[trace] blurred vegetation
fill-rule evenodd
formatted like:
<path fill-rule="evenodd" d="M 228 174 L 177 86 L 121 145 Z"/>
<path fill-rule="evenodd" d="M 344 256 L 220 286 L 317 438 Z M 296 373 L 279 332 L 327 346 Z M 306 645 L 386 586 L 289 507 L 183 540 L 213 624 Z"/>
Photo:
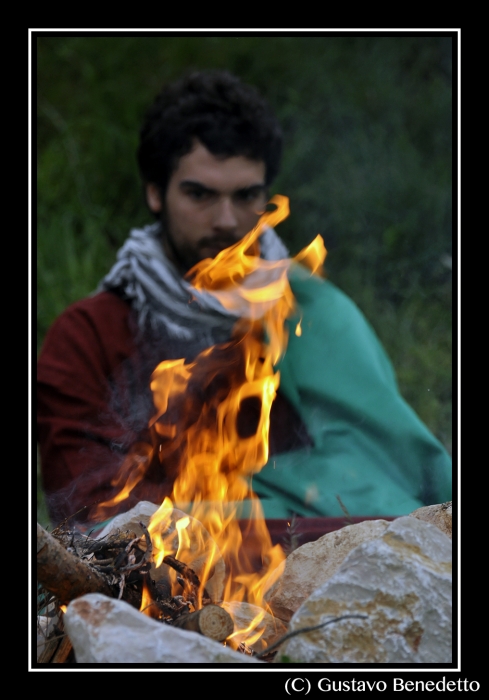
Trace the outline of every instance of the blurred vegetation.
<path fill-rule="evenodd" d="M 452 445 L 452 67 L 454 37 L 434 32 L 418 36 L 388 35 L 276 35 L 232 36 L 218 35 L 118 36 L 114 34 L 86 36 L 40 35 L 33 39 L 37 74 L 37 350 L 51 322 L 70 303 L 90 293 L 115 260 L 115 254 L 131 227 L 152 221 L 144 203 L 135 158 L 139 127 L 143 114 L 162 84 L 190 68 L 226 67 L 263 91 L 281 119 L 287 140 L 283 168 L 272 190 L 290 197 L 291 215 L 278 229 L 293 254 L 321 233 L 327 248 L 327 275 L 362 308 L 392 359 L 404 397 L 451 453 Z"/>

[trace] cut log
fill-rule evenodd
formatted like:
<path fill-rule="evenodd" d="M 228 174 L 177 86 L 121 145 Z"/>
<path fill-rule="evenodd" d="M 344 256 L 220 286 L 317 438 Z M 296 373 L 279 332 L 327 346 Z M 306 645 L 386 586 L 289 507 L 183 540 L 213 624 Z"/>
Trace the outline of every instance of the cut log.
<path fill-rule="evenodd" d="M 182 614 L 173 622 L 173 626 L 190 631 L 197 632 L 205 636 L 220 642 L 224 641 L 234 630 L 234 623 L 232 617 L 228 612 L 218 605 L 210 604 L 192 613 Z"/>
<path fill-rule="evenodd" d="M 59 599 L 62 604 L 67 604 L 73 600 L 85 594 L 98 592 L 113 597 L 113 593 L 106 579 L 86 562 L 78 558 L 65 549 L 61 543 L 37 523 L 37 579 L 40 584 Z"/>

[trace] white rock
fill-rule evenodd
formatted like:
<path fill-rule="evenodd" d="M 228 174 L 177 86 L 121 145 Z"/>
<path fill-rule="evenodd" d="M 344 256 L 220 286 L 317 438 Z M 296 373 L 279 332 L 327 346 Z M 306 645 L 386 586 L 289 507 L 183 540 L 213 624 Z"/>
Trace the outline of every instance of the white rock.
<path fill-rule="evenodd" d="M 73 646 L 76 662 L 83 663 L 118 664 L 123 663 L 165 664 L 186 663 L 264 663 L 252 657 L 237 652 L 213 640 L 196 633 L 178 629 L 146 616 L 124 601 L 113 599 L 100 594 L 88 594 L 69 603 L 64 619 L 65 627 Z"/>
<path fill-rule="evenodd" d="M 159 506 L 153 503 L 145 501 L 141 501 L 129 511 L 116 515 L 95 538 L 100 539 L 118 530 L 123 531 L 130 531 L 135 532 L 138 536 L 143 534 L 143 531 L 139 524 L 140 520 L 147 527 L 152 516 L 157 511 Z"/>
<path fill-rule="evenodd" d="M 449 537 L 452 538 L 452 501 L 439 504 L 422 507 L 410 513 L 410 516 L 430 523 L 436 526 Z"/>
<path fill-rule="evenodd" d="M 410 516 L 403 516 L 390 523 L 381 537 L 362 543 L 350 552 L 334 575 L 308 598 L 291 618 L 289 631 L 312 626 L 343 615 L 362 614 L 367 619 L 347 619 L 310 632 L 298 634 L 281 645 L 274 662 L 280 663 L 284 654 L 295 663 L 452 663 L 452 579 L 451 572 L 452 544 L 449 538 L 435 526 Z"/>
<path fill-rule="evenodd" d="M 327 581 L 338 569 L 347 555 L 356 547 L 363 542 L 378 538 L 383 535 L 389 523 L 384 520 L 367 520 L 360 523 L 343 527 L 339 530 L 325 534 L 316 541 L 304 544 L 295 550 L 287 557 L 283 574 L 265 595 L 265 599 L 268 603 L 274 615 L 287 622 L 311 593 Z"/>

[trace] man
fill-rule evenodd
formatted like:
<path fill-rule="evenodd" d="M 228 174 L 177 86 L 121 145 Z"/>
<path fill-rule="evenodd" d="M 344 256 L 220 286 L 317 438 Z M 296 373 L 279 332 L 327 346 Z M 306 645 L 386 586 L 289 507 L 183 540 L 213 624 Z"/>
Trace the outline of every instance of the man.
<path fill-rule="evenodd" d="M 151 374 L 161 361 L 184 358 L 189 363 L 203 350 L 229 341 L 237 319 L 210 294 L 197 292 L 184 276 L 194 265 L 241 240 L 256 224 L 268 201 L 270 187 L 279 169 L 283 135 L 274 114 L 254 89 L 226 72 L 212 71 L 193 74 L 164 88 L 148 111 L 139 137 L 138 160 L 147 203 L 157 222 L 133 231 L 118 254 L 116 263 L 92 296 L 75 303 L 58 318 L 47 334 L 38 362 L 38 433 L 43 484 L 53 524 L 70 515 L 79 522 L 96 520 L 96 505 L 114 497 L 120 489 L 118 478 L 126 455 L 138 445 L 142 452 L 155 442 L 149 424 L 155 411 L 150 388 Z M 253 491 L 260 497 L 266 517 L 341 515 L 342 506 L 352 515 L 400 515 L 423 505 L 451 499 L 450 457 L 399 395 L 391 365 L 368 323 L 353 303 L 330 282 L 303 274 L 299 265 L 290 271 L 290 283 L 302 314 L 302 336 L 291 334 L 286 353 L 280 363 L 280 385 L 271 409 L 270 460 L 253 479 Z M 144 477 L 114 511 L 128 509 L 141 499 L 160 503 L 172 490 L 177 464 L 153 459 L 146 464 Z M 268 261 L 288 258 L 288 250 L 270 227 L 259 237 L 260 255 Z M 240 430 L 246 435 L 256 427 L 256 408 L 251 403 L 240 418 Z"/>

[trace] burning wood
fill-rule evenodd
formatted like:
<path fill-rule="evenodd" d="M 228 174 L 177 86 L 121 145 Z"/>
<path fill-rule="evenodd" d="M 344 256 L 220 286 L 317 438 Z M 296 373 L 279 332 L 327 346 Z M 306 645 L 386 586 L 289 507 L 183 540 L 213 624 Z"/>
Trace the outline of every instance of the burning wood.
<path fill-rule="evenodd" d="M 183 629 L 194 631 L 218 641 L 223 641 L 234 631 L 234 623 L 229 613 L 221 607 L 212 603 L 207 593 L 200 601 L 204 607 L 197 609 L 200 582 L 196 573 L 186 564 L 169 555 L 165 557 L 164 562 L 178 572 L 183 591 L 183 596 L 171 596 L 171 583 L 161 580 L 156 582 L 149 577 L 152 554 L 151 538 L 144 524 L 139 522 L 145 534 L 139 538 L 135 533 L 115 531 L 112 535 L 101 540 L 93 539 L 67 529 L 57 528 L 52 535 L 38 524 L 37 539 L 38 561 L 38 582 L 41 587 L 38 615 L 51 609 L 52 616 L 59 616 L 53 635 L 45 641 L 44 648 L 38 659 L 40 663 L 64 663 L 71 651 L 71 642 L 64 636 L 61 610 L 66 604 L 87 593 L 99 593 L 124 600 L 154 618 Z"/>
<path fill-rule="evenodd" d="M 199 591 L 201 584 L 197 574 L 186 564 L 169 555 L 164 557 L 163 562 L 177 571 L 181 576 L 177 576 L 177 580 L 181 585 L 188 600 L 192 602 L 193 606 L 197 609 L 198 605 Z M 202 605 L 208 605 L 211 603 L 211 599 L 204 587 L 202 598 Z"/>
<path fill-rule="evenodd" d="M 138 537 L 132 532 L 115 532 L 104 540 L 93 539 L 67 530 L 57 530 L 50 534 L 38 524 L 37 543 L 38 550 L 37 571 L 38 582 L 64 605 L 85 594 L 95 592 L 125 600 L 138 609 L 144 604 L 143 588 L 144 584 L 150 589 L 157 606 L 171 610 L 168 616 L 173 619 L 178 611 L 188 612 L 189 607 L 196 607 L 197 592 L 200 585 L 199 577 L 189 566 L 168 555 L 164 561 L 180 573 L 184 595 L 172 600 L 170 582 L 160 581 L 151 581 L 148 576 L 151 566 L 152 548 L 151 539 L 143 523 L 139 523 L 145 532 L 144 537 Z M 211 599 L 207 594 L 202 601 L 202 605 L 211 604 Z M 164 617 L 158 613 L 157 618 Z"/>

